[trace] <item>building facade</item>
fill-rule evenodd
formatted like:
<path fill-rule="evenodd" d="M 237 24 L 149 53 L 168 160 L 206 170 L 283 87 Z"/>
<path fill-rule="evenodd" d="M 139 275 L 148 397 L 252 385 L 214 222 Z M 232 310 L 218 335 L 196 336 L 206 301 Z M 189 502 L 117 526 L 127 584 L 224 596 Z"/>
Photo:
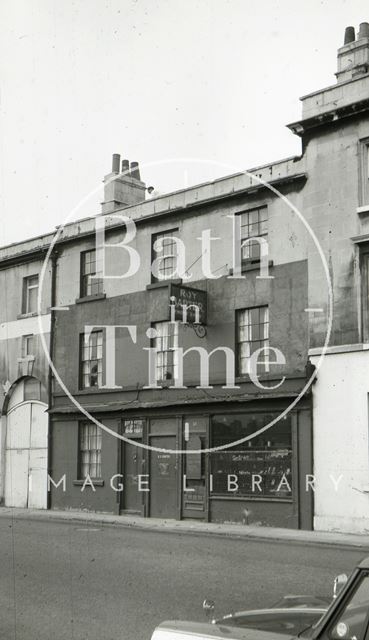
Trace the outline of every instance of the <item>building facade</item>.
<path fill-rule="evenodd" d="M 43 290 L 38 311 L 41 270 L 45 255 L 40 238 L 0 249 L 0 276 L 2 297 L 0 327 L 0 377 L 1 381 L 0 396 L 1 418 L 0 457 L 0 500 L 5 506 L 43 508 L 47 507 L 48 439 L 48 423 L 49 387 L 48 364 L 41 341 L 41 333 L 48 346 L 50 330 L 51 268 L 46 269 Z"/>
<path fill-rule="evenodd" d="M 158 517 L 240 521 L 292 527 L 312 527 L 312 495 L 304 490 L 304 476 L 312 472 L 311 400 L 308 392 L 297 402 L 307 380 L 308 318 L 306 313 L 308 280 L 305 240 L 296 238 L 307 233 L 285 203 L 262 183 L 273 173 L 273 184 L 288 197 L 297 200 L 306 180 L 302 163 L 293 159 L 258 169 L 259 183 L 244 173 L 122 208 L 115 193 L 111 213 L 107 212 L 107 197 L 103 205 L 106 229 L 104 278 L 92 220 L 79 223 L 80 239 L 69 229 L 58 247 L 55 325 L 53 352 L 57 370 L 51 411 L 52 475 L 51 507 L 58 508 L 91 509 Z M 262 363 L 257 386 L 248 373 L 249 354 L 268 346 L 277 348 L 285 355 L 283 364 Z M 126 231 L 119 217 L 122 213 L 135 222 L 136 232 L 129 245 L 139 255 L 140 267 L 130 277 L 118 277 L 128 269 L 127 252 L 122 245 Z M 267 260 L 260 256 L 262 243 L 253 240 L 246 244 L 239 275 L 235 275 L 233 224 L 238 223 L 243 240 L 262 236 L 269 241 Z M 194 324 L 172 314 L 181 301 L 195 304 L 202 314 Z M 222 245 L 205 265 L 201 241 L 209 231 Z M 82 416 L 61 383 L 79 404 L 119 438 Z M 209 356 L 209 380 L 201 380 L 201 349 Z M 114 343 L 114 370 L 107 375 L 108 342 Z M 180 252 L 176 240 L 180 240 L 185 251 L 185 269 L 179 277 Z M 244 440 L 273 420 L 277 423 L 266 433 Z M 293 243 L 282 237 L 285 217 Z M 276 419 L 294 402 L 294 407 L 282 421 Z M 177 347 L 186 352 L 180 365 Z M 205 452 L 185 454 L 187 450 Z"/>

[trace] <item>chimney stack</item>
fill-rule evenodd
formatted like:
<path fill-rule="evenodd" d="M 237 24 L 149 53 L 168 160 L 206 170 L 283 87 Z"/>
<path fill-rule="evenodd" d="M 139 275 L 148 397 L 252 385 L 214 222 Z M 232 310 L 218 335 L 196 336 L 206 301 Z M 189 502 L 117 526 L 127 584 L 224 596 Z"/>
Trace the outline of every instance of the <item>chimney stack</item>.
<path fill-rule="evenodd" d="M 344 45 L 348 44 L 355 41 L 355 30 L 353 26 L 349 26 L 345 28 Z"/>
<path fill-rule="evenodd" d="M 146 187 L 145 183 L 141 181 L 138 161 L 129 163 L 127 159 L 122 159 L 122 170 L 119 174 L 121 154 L 113 154 L 112 159 L 112 171 L 104 177 L 104 201 L 102 204 L 102 213 L 111 213 L 124 207 L 137 204 L 144 201 L 146 196 Z"/>
<path fill-rule="evenodd" d="M 129 173 L 129 160 L 127 159 L 123 159 L 122 162 L 122 173 L 124 173 L 126 175 L 130 174 Z"/>
<path fill-rule="evenodd" d="M 338 51 L 338 69 L 336 75 L 338 83 L 350 81 L 369 72 L 369 25 L 366 21 L 360 24 L 358 33 L 355 40 L 355 29 L 351 25 L 345 28 L 344 44 Z"/>
<path fill-rule="evenodd" d="M 131 176 L 137 180 L 140 180 L 140 176 L 139 163 L 137 162 L 132 161 L 130 164 L 131 172 Z"/>
<path fill-rule="evenodd" d="M 120 154 L 113 154 L 112 159 L 112 173 L 119 173 L 120 159 Z"/>

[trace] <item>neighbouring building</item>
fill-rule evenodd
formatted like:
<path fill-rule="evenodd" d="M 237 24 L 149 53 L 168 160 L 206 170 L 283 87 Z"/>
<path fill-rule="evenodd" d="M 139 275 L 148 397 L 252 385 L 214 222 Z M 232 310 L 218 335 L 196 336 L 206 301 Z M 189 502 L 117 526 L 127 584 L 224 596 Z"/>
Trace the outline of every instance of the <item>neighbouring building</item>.
<path fill-rule="evenodd" d="M 49 387 L 48 364 L 41 342 L 40 333 L 48 346 L 50 333 L 51 268 L 47 266 L 43 280 L 43 292 L 41 299 L 40 315 L 38 315 L 38 298 L 42 265 L 46 254 L 43 239 L 35 239 L 0 249 L 0 384 L 1 431 L 0 436 L 0 500 L 5 506 L 47 508 L 48 422 Z"/>
<path fill-rule="evenodd" d="M 32 435 L 18 448 L 18 414 L 28 402 L 49 404 L 49 427 L 42 442 L 50 478 L 49 507 L 55 509 L 86 509 L 120 514 L 133 513 L 146 517 L 191 518 L 285 527 L 363 531 L 369 527 L 368 358 L 369 296 L 369 24 L 361 24 L 357 37 L 353 28 L 346 29 L 344 46 L 338 50 L 337 84 L 303 98 L 302 119 L 287 126 L 302 139 L 302 155 L 150 199 L 138 165 L 114 155 L 111 173 L 105 177 L 103 213 L 60 228 L 48 261 L 42 266 L 52 235 L 0 250 L 0 276 L 14 285 L 1 288 L 9 314 L 1 320 L 0 373 L 4 391 L 2 426 L 1 475 L 5 505 L 15 500 L 9 487 L 32 475 L 32 464 L 16 473 L 13 459 L 32 448 Z M 48 373 L 47 356 L 36 339 L 29 354 L 26 337 L 40 332 L 24 300 L 44 271 L 45 286 L 42 293 L 46 340 L 54 369 Z M 30 400 L 26 387 L 40 382 L 40 398 Z M 254 371 L 250 364 L 255 353 L 263 356 Z M 140 265 L 136 270 L 133 258 L 139 256 Z"/>

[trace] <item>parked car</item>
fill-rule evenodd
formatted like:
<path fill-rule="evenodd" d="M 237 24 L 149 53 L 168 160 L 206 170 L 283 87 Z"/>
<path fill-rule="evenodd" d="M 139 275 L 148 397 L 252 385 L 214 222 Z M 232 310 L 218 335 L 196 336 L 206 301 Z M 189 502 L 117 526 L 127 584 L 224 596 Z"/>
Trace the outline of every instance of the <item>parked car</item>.
<path fill-rule="evenodd" d="M 211 639 L 246 640 L 291 640 L 298 638 L 306 638 L 310 640 L 369 640 L 369 556 L 356 567 L 349 579 L 343 573 L 334 580 L 333 599 L 310 596 L 287 595 L 268 609 L 241 611 L 218 618 L 214 617 L 214 603 L 205 600 L 203 606 L 210 619 L 204 623 L 180 621 L 175 620 L 163 622 L 154 630 L 151 640 L 206 640 Z"/>

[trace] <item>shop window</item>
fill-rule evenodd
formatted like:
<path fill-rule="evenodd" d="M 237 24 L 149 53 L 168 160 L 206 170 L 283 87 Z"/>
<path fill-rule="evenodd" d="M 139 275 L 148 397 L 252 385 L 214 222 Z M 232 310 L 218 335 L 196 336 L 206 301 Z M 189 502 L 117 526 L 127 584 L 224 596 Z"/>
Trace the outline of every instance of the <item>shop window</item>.
<path fill-rule="evenodd" d="M 177 351 L 178 345 L 178 322 L 160 322 L 152 324 L 156 332 L 156 336 L 153 340 L 153 347 L 156 351 L 156 381 L 173 381 L 177 379 L 178 375 L 178 355 Z"/>
<path fill-rule="evenodd" d="M 367 139 L 360 141 L 359 146 L 360 175 L 360 204 L 365 205 L 369 204 L 369 139 Z"/>
<path fill-rule="evenodd" d="M 101 479 L 102 475 L 101 470 L 101 459 L 102 437 L 102 429 L 95 424 L 86 422 L 79 425 L 79 478 L 84 479 L 88 476 L 95 479 Z"/>
<path fill-rule="evenodd" d="M 369 339 L 369 245 L 361 254 L 361 280 L 362 302 L 362 329 L 363 341 L 368 343 Z"/>
<path fill-rule="evenodd" d="M 157 233 L 152 235 L 152 266 L 154 261 L 159 259 L 158 263 L 157 273 L 152 273 L 152 282 L 156 282 L 176 278 L 178 277 L 177 272 L 177 260 L 178 256 L 177 251 L 177 245 L 174 239 L 174 235 L 179 229 L 173 229 L 173 230 Z"/>
<path fill-rule="evenodd" d="M 250 374 L 250 356 L 259 349 L 269 346 L 269 311 L 267 306 L 263 306 L 239 310 L 236 313 L 237 349 L 237 376 L 244 376 Z M 258 361 L 258 372 L 269 372 L 268 351 L 260 354 Z"/>
<path fill-rule="evenodd" d="M 39 275 L 34 275 L 23 278 L 23 284 L 22 307 L 22 313 L 24 314 L 33 313 L 37 312 L 38 286 L 39 287 Z"/>
<path fill-rule="evenodd" d="M 259 262 L 261 255 L 261 243 L 255 238 L 262 238 L 267 241 L 268 233 L 268 210 L 265 206 L 240 213 L 241 233 L 241 259 L 242 263 L 255 262 Z"/>
<path fill-rule="evenodd" d="M 287 416 L 262 433 L 229 448 L 211 453 L 210 460 L 212 479 L 212 493 L 217 494 L 231 496 L 269 497 L 279 499 L 291 499 L 292 489 L 292 450 L 291 417 Z M 213 416 L 211 420 L 211 447 L 223 447 L 233 442 L 239 441 L 255 433 L 276 418 L 278 414 L 266 413 L 252 414 L 233 414 Z"/>
<path fill-rule="evenodd" d="M 102 265 L 98 259 L 96 254 L 96 250 L 89 250 L 81 253 L 81 287 L 80 296 L 83 297 L 103 293 L 103 278 Z"/>
<path fill-rule="evenodd" d="M 103 331 L 101 330 L 91 332 L 87 343 L 84 335 L 81 335 L 81 353 L 80 372 L 81 386 L 83 389 L 90 388 L 97 388 L 102 386 L 103 364 Z"/>

